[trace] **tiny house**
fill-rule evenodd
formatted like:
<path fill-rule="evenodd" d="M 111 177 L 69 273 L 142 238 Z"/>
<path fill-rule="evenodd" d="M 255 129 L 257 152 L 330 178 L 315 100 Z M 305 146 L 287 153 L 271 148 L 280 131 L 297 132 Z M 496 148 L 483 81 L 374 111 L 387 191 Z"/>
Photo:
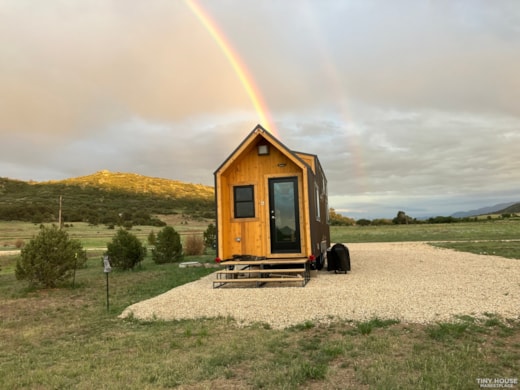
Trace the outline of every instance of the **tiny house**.
<path fill-rule="evenodd" d="M 258 124 L 214 173 L 217 223 L 217 261 L 224 261 L 239 257 L 250 257 L 264 259 L 282 259 L 288 262 L 304 258 L 312 260 L 316 259 L 318 265 L 323 264 L 330 242 L 328 202 L 327 195 L 327 181 L 319 161 L 316 155 L 292 151 Z"/>

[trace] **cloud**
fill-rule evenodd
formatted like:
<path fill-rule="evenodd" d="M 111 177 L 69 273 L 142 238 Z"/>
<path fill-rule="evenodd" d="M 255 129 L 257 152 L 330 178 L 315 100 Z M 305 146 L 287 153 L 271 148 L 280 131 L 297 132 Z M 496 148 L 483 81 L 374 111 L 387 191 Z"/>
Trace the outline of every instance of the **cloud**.
<path fill-rule="evenodd" d="M 127 2 L 124 9 L 116 3 L 98 1 L 77 5 L 52 2 L 32 8 L 12 6 L 1 22 L 11 22 L 4 28 L 8 32 L 0 36 L 0 44 L 8 49 L 0 65 L 1 99 L 4 103 L 2 110 L 2 131 L 48 132 L 65 134 L 94 131 L 108 122 L 116 123 L 136 114 L 159 120 L 179 120 L 201 113 L 216 113 L 239 107 L 249 108 L 245 92 L 218 48 L 183 3 L 155 2 L 146 10 L 139 2 Z"/>
<path fill-rule="evenodd" d="M 520 8 L 515 1 L 502 1 L 498 4 L 481 1 L 433 2 L 400 1 L 276 1 L 246 2 L 231 0 L 220 2 L 198 0 L 243 62 L 267 104 L 283 143 L 290 149 L 318 154 L 329 180 L 330 206 L 357 216 L 394 216 L 399 209 L 427 214 L 448 213 L 517 199 L 520 176 L 516 146 L 520 131 L 520 75 L 516 69 L 520 59 Z M 88 174 L 100 169 L 132 172 L 212 185 L 214 171 L 258 122 L 260 118 L 237 75 L 215 41 L 185 3 L 164 0 L 115 2 L 98 0 L 66 3 L 56 0 L 41 2 L 0 0 L 0 175 L 24 179 L 46 180 Z"/>

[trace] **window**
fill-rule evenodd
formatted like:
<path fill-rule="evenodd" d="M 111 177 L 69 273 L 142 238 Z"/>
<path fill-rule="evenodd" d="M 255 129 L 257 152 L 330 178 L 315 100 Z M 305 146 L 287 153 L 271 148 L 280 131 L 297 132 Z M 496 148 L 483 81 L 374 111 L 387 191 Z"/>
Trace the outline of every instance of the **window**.
<path fill-rule="evenodd" d="M 234 186 L 234 218 L 255 218 L 254 197 L 254 185 L 247 185 L 245 186 Z"/>
<path fill-rule="evenodd" d="M 320 208 L 320 194 L 319 187 L 317 183 L 315 183 L 315 191 L 316 197 L 315 201 L 316 213 L 316 221 L 321 221 Z"/>

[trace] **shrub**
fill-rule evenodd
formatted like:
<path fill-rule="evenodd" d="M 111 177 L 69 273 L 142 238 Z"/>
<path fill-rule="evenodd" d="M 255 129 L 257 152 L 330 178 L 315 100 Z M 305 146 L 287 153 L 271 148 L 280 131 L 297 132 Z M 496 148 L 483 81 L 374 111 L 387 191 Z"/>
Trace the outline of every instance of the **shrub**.
<path fill-rule="evenodd" d="M 152 230 L 149 234 L 147 238 L 148 242 L 150 245 L 154 246 L 156 242 L 156 236 L 154 231 Z"/>
<path fill-rule="evenodd" d="M 388 219 L 375 219 L 371 221 L 371 225 L 376 226 L 388 225 L 392 225 L 392 220 Z"/>
<path fill-rule="evenodd" d="M 15 246 L 17 249 L 21 249 L 25 244 L 25 242 L 21 239 L 17 239 L 15 242 Z"/>
<path fill-rule="evenodd" d="M 339 213 L 336 213 L 334 209 L 330 207 L 329 211 L 329 215 L 330 225 L 333 226 L 353 226 L 355 223 L 354 219 L 349 218 L 344 216 Z"/>
<path fill-rule="evenodd" d="M 206 247 L 210 248 L 214 248 L 216 244 L 216 227 L 212 223 L 210 224 L 209 224 L 206 230 L 203 235 L 204 239 L 204 243 Z"/>
<path fill-rule="evenodd" d="M 119 229 L 115 236 L 113 238 L 111 242 L 107 244 L 107 250 L 105 254 L 108 255 L 111 266 L 123 270 L 132 269 L 143 260 L 146 253 L 146 248 L 144 247 L 136 236 L 124 229 Z"/>
<path fill-rule="evenodd" d="M 155 247 L 152 251 L 152 258 L 155 263 L 160 264 L 174 262 L 182 257 L 182 246 L 179 235 L 172 226 L 166 226 L 157 234 L 156 239 Z"/>
<path fill-rule="evenodd" d="M 203 239 L 201 236 L 197 235 L 191 235 L 186 237 L 186 239 L 184 243 L 184 254 L 188 256 L 201 255 L 204 253 L 205 244 Z"/>
<path fill-rule="evenodd" d="M 67 232 L 58 229 L 55 225 L 48 227 L 41 226 L 39 234 L 31 240 L 21 251 L 21 255 L 16 264 L 15 275 L 18 280 L 28 280 L 31 285 L 49 288 L 56 287 L 58 283 L 72 276 L 74 269 L 78 267 L 82 267 L 86 262 L 87 258 L 86 253 L 83 249 L 81 244 L 78 240 L 70 239 Z"/>
<path fill-rule="evenodd" d="M 360 219 L 356 221 L 356 225 L 363 226 L 367 226 L 371 225 L 371 221 L 367 219 Z"/>

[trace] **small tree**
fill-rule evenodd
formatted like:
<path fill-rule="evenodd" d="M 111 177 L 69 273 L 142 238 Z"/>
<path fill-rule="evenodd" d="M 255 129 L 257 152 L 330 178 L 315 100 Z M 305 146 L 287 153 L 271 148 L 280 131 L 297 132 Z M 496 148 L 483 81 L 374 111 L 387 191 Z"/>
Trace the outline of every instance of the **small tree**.
<path fill-rule="evenodd" d="M 203 233 L 204 241 L 205 246 L 209 248 L 214 248 L 216 243 L 216 227 L 212 224 L 213 223 L 209 224 L 205 232 Z"/>
<path fill-rule="evenodd" d="M 367 219 L 360 219 L 356 221 L 356 225 L 363 226 L 367 226 L 371 225 L 371 221 Z"/>
<path fill-rule="evenodd" d="M 155 245 L 156 241 L 156 236 L 154 231 L 152 230 L 149 234 L 147 239 L 149 244 L 153 246 Z"/>
<path fill-rule="evenodd" d="M 123 270 L 132 269 L 143 260 L 146 253 L 146 248 L 144 247 L 136 236 L 124 229 L 119 229 L 118 231 L 110 243 L 107 243 L 107 250 L 105 254 L 109 257 L 111 266 Z"/>
<path fill-rule="evenodd" d="M 40 233 L 21 249 L 21 255 L 16 264 L 15 275 L 18 280 L 28 280 L 31 285 L 47 288 L 56 287 L 58 283 L 63 281 L 71 276 L 76 268 L 84 266 L 87 259 L 86 253 L 83 249 L 81 244 L 78 240 L 70 239 L 67 232 L 59 229 L 54 225 L 51 227 L 40 226 Z"/>
<path fill-rule="evenodd" d="M 398 211 L 397 216 L 391 221 L 395 224 L 408 224 L 412 223 L 412 218 L 407 215 L 406 214 L 404 211 Z"/>
<path fill-rule="evenodd" d="M 335 212 L 334 208 L 329 208 L 329 217 L 330 225 L 333 226 L 353 226 L 355 223 L 354 219 L 347 217 Z"/>
<path fill-rule="evenodd" d="M 180 238 L 180 235 L 176 232 L 174 228 L 170 226 L 166 226 L 157 234 L 156 239 L 155 247 L 152 251 L 152 258 L 155 263 L 160 264 L 174 262 L 182 257 L 182 246 Z"/>

